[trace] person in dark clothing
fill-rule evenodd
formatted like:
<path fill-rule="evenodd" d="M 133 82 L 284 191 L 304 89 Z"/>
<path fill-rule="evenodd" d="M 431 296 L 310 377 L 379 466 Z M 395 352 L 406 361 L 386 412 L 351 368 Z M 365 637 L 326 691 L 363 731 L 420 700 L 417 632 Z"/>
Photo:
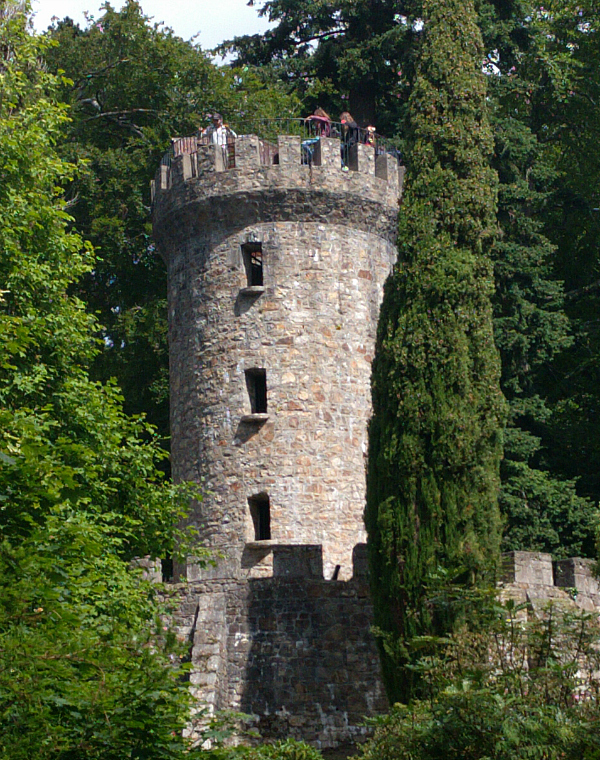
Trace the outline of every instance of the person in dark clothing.
<path fill-rule="evenodd" d="M 347 171 L 350 148 L 359 141 L 359 129 L 357 124 L 349 112 L 344 112 L 340 114 L 341 132 L 341 147 L 342 169 Z"/>

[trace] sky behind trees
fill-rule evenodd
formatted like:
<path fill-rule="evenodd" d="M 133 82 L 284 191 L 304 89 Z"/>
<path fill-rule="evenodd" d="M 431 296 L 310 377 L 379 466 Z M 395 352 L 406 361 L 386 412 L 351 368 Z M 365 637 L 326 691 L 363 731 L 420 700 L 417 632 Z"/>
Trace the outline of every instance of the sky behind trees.
<path fill-rule="evenodd" d="M 269 25 L 266 19 L 259 18 L 255 8 L 248 7 L 245 0 L 179 0 L 175 3 L 166 3 L 162 0 L 141 0 L 141 5 L 145 14 L 173 29 L 176 34 L 187 40 L 199 33 L 198 41 L 203 49 L 211 49 L 227 39 L 240 35 L 264 32 Z M 85 25 L 84 11 L 89 11 L 95 18 L 101 15 L 100 7 L 102 0 L 33 0 L 34 22 L 37 31 L 43 31 L 49 26 L 53 17 L 63 18 L 68 16 L 81 25 Z M 119 0 L 113 0 L 112 5 L 119 10 L 122 4 Z"/>

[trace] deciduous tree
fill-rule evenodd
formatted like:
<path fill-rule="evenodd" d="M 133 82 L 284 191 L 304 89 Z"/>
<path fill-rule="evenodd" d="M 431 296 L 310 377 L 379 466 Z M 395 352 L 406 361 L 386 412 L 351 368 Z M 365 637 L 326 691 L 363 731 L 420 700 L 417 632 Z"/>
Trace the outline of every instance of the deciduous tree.
<path fill-rule="evenodd" d="M 72 218 L 66 213 L 62 190 L 74 176 L 75 167 L 61 159 L 56 149 L 68 112 L 56 99 L 59 82 L 39 64 L 46 45 L 27 28 L 26 7 L 6 1 L 0 5 L 0 479 L 0 752 L 8 760 L 78 758 L 91 760 L 128 757 L 181 758 L 186 748 L 180 733 L 187 716 L 188 696 L 173 636 L 162 625 L 154 589 L 130 563 L 135 556 L 159 557 L 172 550 L 177 540 L 176 522 L 187 497 L 162 483 L 158 464 L 164 455 L 147 423 L 125 416 L 117 388 L 90 380 L 88 366 L 99 349 L 96 322 L 73 291 L 79 278 L 94 267 L 94 250 L 71 230 Z"/>
<path fill-rule="evenodd" d="M 70 107 L 70 121 L 63 125 L 63 135 L 58 147 L 62 156 L 85 167 L 74 179 L 69 189 L 70 211 L 81 234 L 94 245 L 98 255 L 93 267 L 79 282 L 78 293 L 103 326 L 104 349 L 96 357 L 92 373 L 99 380 L 116 377 L 123 393 L 127 413 L 144 413 L 166 439 L 168 435 L 168 358 L 166 304 L 166 269 L 155 250 L 152 238 L 150 204 L 150 182 L 173 137 L 196 134 L 198 127 L 211 123 L 206 115 L 218 110 L 240 134 L 253 117 L 289 116 L 296 102 L 253 70 L 218 69 L 196 44 L 177 38 L 170 29 L 152 23 L 135 0 L 128 0 L 119 12 L 106 3 L 99 19 L 90 18 L 85 29 L 64 18 L 49 31 L 55 45 L 46 50 L 45 59 L 51 71 L 67 75 L 59 94 Z"/>

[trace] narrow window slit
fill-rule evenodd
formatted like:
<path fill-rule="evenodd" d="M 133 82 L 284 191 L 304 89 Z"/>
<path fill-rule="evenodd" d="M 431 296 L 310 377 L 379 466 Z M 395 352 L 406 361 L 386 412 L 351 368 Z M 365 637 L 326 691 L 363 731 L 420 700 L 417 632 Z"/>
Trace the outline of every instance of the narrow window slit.
<path fill-rule="evenodd" d="M 263 267 L 263 260 L 262 243 L 252 243 L 247 243 L 242 245 L 242 253 L 247 279 L 247 285 L 250 287 L 264 286 Z"/>
<path fill-rule="evenodd" d="M 253 523 L 255 538 L 256 541 L 267 540 L 271 540 L 270 507 L 270 502 L 268 494 L 264 493 L 259 494 L 249 497 L 248 502 Z"/>
<path fill-rule="evenodd" d="M 246 384 L 249 396 L 251 411 L 252 414 L 267 414 L 267 394 L 266 373 L 265 369 L 254 368 L 245 371 L 246 380 Z"/>

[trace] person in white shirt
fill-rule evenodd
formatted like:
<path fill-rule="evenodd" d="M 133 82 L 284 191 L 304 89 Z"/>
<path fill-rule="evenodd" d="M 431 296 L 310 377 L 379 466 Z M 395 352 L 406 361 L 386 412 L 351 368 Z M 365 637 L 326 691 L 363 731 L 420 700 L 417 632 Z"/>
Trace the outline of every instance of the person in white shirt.
<path fill-rule="evenodd" d="M 201 134 L 208 141 L 215 145 L 221 146 L 223 154 L 224 166 L 228 167 L 228 144 L 232 139 L 238 136 L 228 125 L 224 124 L 222 115 L 218 113 L 214 113 L 211 117 L 213 123 L 203 130 Z"/>

